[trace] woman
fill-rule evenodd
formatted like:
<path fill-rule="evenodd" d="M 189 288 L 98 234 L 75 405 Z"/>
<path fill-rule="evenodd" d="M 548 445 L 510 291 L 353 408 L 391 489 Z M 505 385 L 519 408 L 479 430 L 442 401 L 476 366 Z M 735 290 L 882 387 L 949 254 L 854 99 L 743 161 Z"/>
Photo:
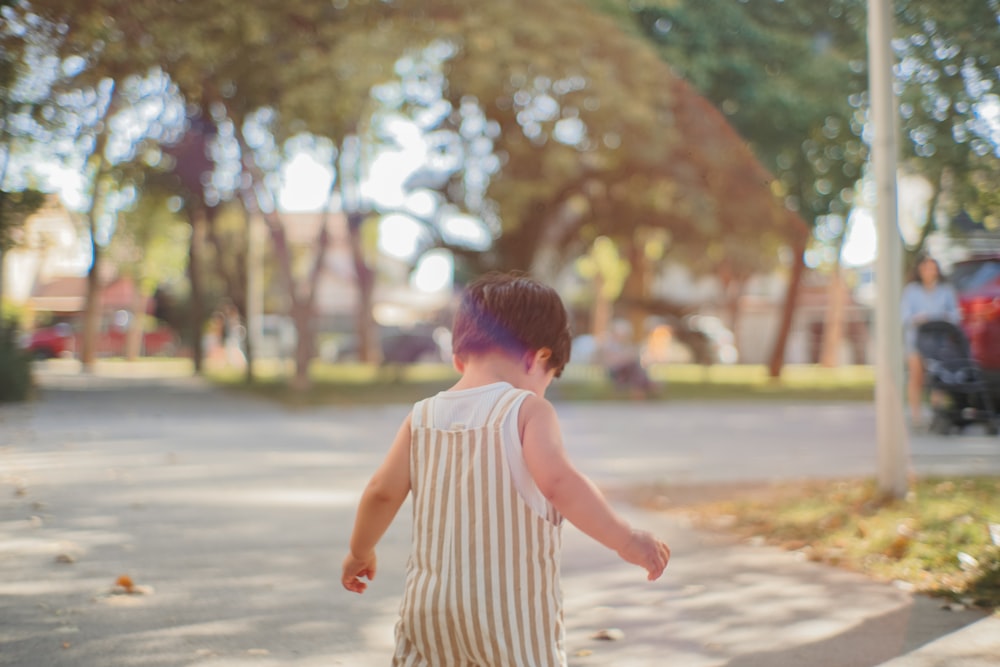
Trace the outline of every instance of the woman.
<path fill-rule="evenodd" d="M 924 377 L 924 367 L 923 360 L 916 346 L 917 332 L 920 325 L 929 321 L 942 320 L 960 324 L 960 313 L 956 295 L 952 287 L 944 282 L 938 262 L 929 256 L 924 256 L 917 261 L 913 279 L 903 288 L 901 305 L 905 347 L 907 357 L 908 377 L 907 397 L 913 426 L 921 426 L 922 418 L 922 400 Z"/>

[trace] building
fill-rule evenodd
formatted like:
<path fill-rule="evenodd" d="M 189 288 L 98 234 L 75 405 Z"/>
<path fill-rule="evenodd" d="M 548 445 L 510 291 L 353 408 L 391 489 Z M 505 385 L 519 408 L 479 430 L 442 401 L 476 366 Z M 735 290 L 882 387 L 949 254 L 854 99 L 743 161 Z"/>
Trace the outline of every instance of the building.
<path fill-rule="evenodd" d="M 51 195 L 41 209 L 26 220 L 20 234 L 20 243 L 3 255 L 3 296 L 6 303 L 28 308 L 29 311 L 78 312 L 82 309 L 82 296 L 78 282 L 86 274 L 90 259 L 85 236 L 81 232 L 81 224 L 62 204 L 57 196 Z"/>

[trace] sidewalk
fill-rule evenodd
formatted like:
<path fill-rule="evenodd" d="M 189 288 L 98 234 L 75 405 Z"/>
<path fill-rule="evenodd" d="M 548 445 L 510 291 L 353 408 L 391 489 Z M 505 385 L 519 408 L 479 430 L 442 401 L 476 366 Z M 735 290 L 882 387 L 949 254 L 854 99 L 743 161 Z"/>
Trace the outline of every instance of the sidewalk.
<path fill-rule="evenodd" d="M 409 537 L 409 508 L 405 508 L 381 545 L 378 576 L 365 596 L 347 595 L 336 583 L 358 494 L 394 433 L 408 406 L 376 406 L 289 411 L 266 402 L 218 392 L 192 378 L 67 377 L 45 377 L 46 389 L 38 403 L 0 407 L 0 665 L 17 667 L 384 667 L 388 662 Z M 975 667 L 1000 664 L 1000 621 L 974 610 L 943 610 L 941 603 L 856 574 L 806 561 L 799 554 L 694 529 L 681 514 L 647 512 L 622 506 L 633 522 L 667 538 L 674 555 L 662 579 L 654 583 L 567 524 L 565 529 L 563 582 L 570 667 Z M 841 475 L 870 465 L 868 451 L 857 447 L 871 423 L 866 405 L 810 406 L 807 415 L 783 405 L 756 403 L 750 406 L 685 404 L 559 405 L 579 467 L 609 486 L 658 477 L 697 483 L 723 471 L 728 479 L 778 469 L 787 479 L 829 468 Z M 930 465 L 958 471 L 996 461 L 997 441 L 972 438 L 941 443 L 921 439 L 917 454 Z M 114 596 L 108 591 L 121 573 L 154 591 L 146 596 Z M 823 439 L 844 441 L 836 451 Z"/>
<path fill-rule="evenodd" d="M 639 571 L 589 547 L 589 540 L 570 526 L 564 531 L 564 586 L 571 667 L 593 667 L 610 665 L 706 667 L 873 667 L 923 649 L 924 645 L 959 631 L 978 638 L 987 663 L 966 661 L 967 653 L 944 644 L 936 654 L 946 657 L 942 662 L 890 663 L 895 667 L 976 667 L 1000 664 L 1000 634 L 996 633 L 997 620 L 974 610 L 948 611 L 939 600 L 911 594 L 858 574 L 806 561 L 798 554 L 771 547 L 744 544 L 724 535 L 705 533 L 691 528 L 681 516 L 648 513 L 623 508 L 635 524 L 664 535 L 673 549 L 673 558 L 660 582 L 648 584 Z M 619 642 L 594 639 L 595 633 L 611 627 L 623 631 Z"/>

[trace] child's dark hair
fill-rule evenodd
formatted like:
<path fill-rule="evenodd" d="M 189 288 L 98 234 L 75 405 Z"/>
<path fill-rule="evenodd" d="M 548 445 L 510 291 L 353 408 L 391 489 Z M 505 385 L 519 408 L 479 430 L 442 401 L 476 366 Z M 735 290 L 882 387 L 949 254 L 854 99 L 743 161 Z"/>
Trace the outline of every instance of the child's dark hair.
<path fill-rule="evenodd" d="M 489 273 L 466 287 L 454 320 L 452 335 L 453 352 L 460 358 L 500 350 L 518 356 L 544 348 L 551 349 L 551 356 L 547 362 L 548 368 L 554 370 L 558 378 L 570 357 L 571 338 L 566 309 L 557 292 L 552 288 L 526 276 L 515 273 Z"/>

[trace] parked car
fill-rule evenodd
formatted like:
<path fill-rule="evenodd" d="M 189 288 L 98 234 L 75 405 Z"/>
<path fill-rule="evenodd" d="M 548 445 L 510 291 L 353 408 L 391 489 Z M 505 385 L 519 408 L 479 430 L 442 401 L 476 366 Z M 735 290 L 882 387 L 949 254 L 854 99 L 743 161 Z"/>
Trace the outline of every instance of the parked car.
<path fill-rule="evenodd" d="M 379 330 L 379 334 L 382 350 L 383 363 L 390 364 L 434 363 L 451 362 L 450 340 L 450 333 L 443 326 L 430 330 L 424 328 L 404 329 L 386 327 Z M 359 357 L 359 348 L 357 338 L 353 335 L 338 342 L 334 358 L 335 361 L 357 361 Z"/>
<path fill-rule="evenodd" d="M 76 343 L 75 334 L 71 325 L 65 322 L 61 322 L 50 326 L 40 328 L 25 334 L 23 346 L 35 359 L 43 359 L 68 356 L 73 356 L 76 349 Z"/>
<path fill-rule="evenodd" d="M 962 317 L 962 327 L 969 340 L 973 357 L 983 369 L 1000 378 L 1000 253 L 976 256 L 952 265 L 951 279 L 957 293 Z"/>
<path fill-rule="evenodd" d="M 68 322 L 60 322 L 50 326 L 38 328 L 25 336 L 24 347 L 35 359 L 44 359 L 78 356 L 82 347 L 82 330 Z M 105 324 L 99 330 L 96 345 L 96 355 L 102 357 L 121 356 L 125 354 L 127 331 L 127 317 L 116 316 L 113 321 Z M 140 353 L 145 356 L 169 356 L 176 353 L 178 346 L 178 337 L 175 331 L 168 326 L 160 324 L 155 328 L 144 332 Z"/>
<path fill-rule="evenodd" d="M 298 337 L 294 322 L 290 317 L 279 315 L 268 314 L 262 316 L 260 322 L 260 336 L 253 351 L 255 357 L 262 359 L 266 358 L 285 359 L 292 358 L 295 353 Z"/>

